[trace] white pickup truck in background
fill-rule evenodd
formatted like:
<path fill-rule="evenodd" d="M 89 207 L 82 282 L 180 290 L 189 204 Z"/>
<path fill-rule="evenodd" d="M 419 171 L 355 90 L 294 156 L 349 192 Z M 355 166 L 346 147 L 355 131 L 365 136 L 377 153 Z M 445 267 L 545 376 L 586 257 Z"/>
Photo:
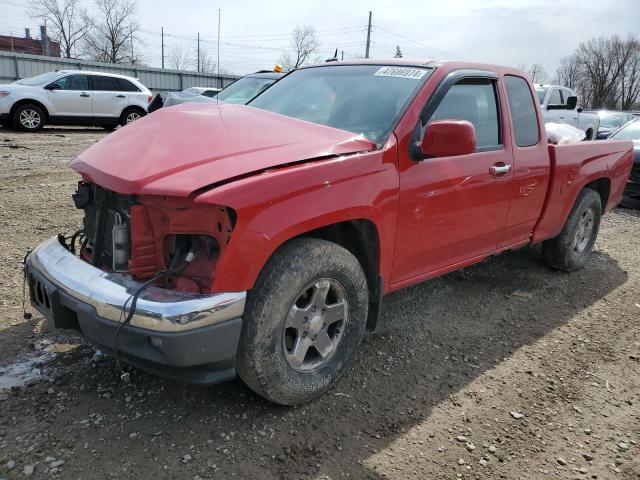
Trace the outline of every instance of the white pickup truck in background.
<path fill-rule="evenodd" d="M 577 108 L 577 96 L 571 89 L 556 85 L 536 84 L 535 87 L 540 104 L 544 115 L 545 123 L 558 123 L 570 125 L 584 131 L 587 140 L 595 139 L 600 123 L 597 113 L 583 112 L 581 108 Z"/>

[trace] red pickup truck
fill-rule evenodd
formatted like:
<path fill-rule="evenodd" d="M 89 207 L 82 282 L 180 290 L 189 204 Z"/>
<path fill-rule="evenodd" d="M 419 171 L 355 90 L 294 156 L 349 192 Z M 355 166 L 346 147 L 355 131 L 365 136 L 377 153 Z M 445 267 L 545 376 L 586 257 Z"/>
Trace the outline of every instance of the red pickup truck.
<path fill-rule="evenodd" d="M 472 264 L 501 251 L 542 243 L 546 265 L 567 272 L 585 266 L 596 239 L 601 215 L 618 204 L 632 165 L 632 143 L 623 141 L 549 145 L 534 88 L 521 71 L 499 66 L 461 62 L 364 61 L 334 62 L 293 71 L 245 106 L 226 104 L 186 104 L 162 110 L 109 135 L 73 160 L 71 166 L 83 177 L 72 199 L 84 212 L 83 228 L 70 237 L 58 236 L 38 246 L 27 258 L 26 269 L 32 304 L 58 328 L 78 330 L 93 343 L 138 367 L 177 379 L 211 384 L 239 376 L 257 393 L 275 402 L 291 405 L 306 402 L 329 389 L 352 362 L 364 332 L 376 326 L 384 294 Z"/>

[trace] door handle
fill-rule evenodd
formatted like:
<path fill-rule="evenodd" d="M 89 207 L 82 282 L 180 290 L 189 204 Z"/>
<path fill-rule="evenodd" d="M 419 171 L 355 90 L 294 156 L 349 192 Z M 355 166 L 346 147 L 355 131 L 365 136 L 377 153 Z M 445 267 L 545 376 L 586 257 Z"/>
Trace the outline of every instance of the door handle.
<path fill-rule="evenodd" d="M 90 97 L 90 95 L 85 93 L 81 93 L 80 96 L 81 97 Z"/>
<path fill-rule="evenodd" d="M 511 165 L 505 164 L 499 165 L 501 164 L 497 164 L 490 167 L 489 172 L 492 176 L 497 177 L 501 175 L 509 173 L 511 169 Z"/>
<path fill-rule="evenodd" d="M 117 98 L 125 98 L 125 95 L 117 95 Z"/>

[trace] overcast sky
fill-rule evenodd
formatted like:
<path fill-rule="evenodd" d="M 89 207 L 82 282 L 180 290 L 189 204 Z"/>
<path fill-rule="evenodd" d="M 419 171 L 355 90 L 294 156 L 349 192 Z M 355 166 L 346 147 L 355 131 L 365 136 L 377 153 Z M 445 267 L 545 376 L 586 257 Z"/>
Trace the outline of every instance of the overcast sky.
<path fill-rule="evenodd" d="M 571 53 L 580 42 L 596 36 L 627 35 L 637 31 L 640 14 L 640 0 L 600 0 L 595 2 L 567 0 L 397 0 L 393 2 L 350 0 L 271 0 L 267 1 L 247 0 L 198 1 L 194 0 L 138 0 L 140 24 L 145 45 L 141 48 L 145 62 L 159 67 L 161 50 L 160 27 L 165 28 L 165 54 L 175 45 L 195 51 L 195 36 L 200 31 L 202 48 L 215 60 L 217 56 L 217 32 L 218 8 L 222 12 L 220 52 L 221 67 L 234 73 L 242 74 L 265 68 L 270 69 L 289 45 L 291 31 L 298 25 L 310 24 L 316 28 L 321 45 L 319 56 L 323 59 L 333 56 L 335 49 L 344 50 L 346 58 L 364 55 L 368 11 L 373 10 L 373 22 L 371 56 L 375 58 L 392 57 L 397 44 L 405 57 L 418 58 L 463 59 L 512 65 L 541 63 L 552 76 L 560 58 Z M 27 0 L 0 0 L 0 32 L 20 31 L 26 26 L 36 29 L 38 22 L 28 17 L 26 11 Z"/>

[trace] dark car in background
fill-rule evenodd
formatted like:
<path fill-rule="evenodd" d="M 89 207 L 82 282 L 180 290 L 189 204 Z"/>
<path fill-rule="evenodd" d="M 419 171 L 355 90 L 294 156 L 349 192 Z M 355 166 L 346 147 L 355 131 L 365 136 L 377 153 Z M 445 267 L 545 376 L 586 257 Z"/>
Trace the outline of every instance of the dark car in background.
<path fill-rule="evenodd" d="M 269 71 L 261 71 L 256 73 L 247 75 L 239 79 L 221 90 L 216 91 L 214 95 L 208 94 L 205 92 L 200 92 L 201 87 L 192 87 L 186 90 L 179 92 L 170 92 L 165 95 L 158 94 L 151 103 L 148 110 L 150 113 L 160 108 L 173 106 L 185 103 L 197 103 L 220 102 L 239 104 L 246 104 L 262 92 L 276 81 L 284 76 L 284 73 Z"/>
<path fill-rule="evenodd" d="M 607 139 L 618 140 L 632 140 L 634 148 L 634 162 L 630 176 L 625 188 L 624 194 L 621 202 L 621 206 L 631 208 L 640 209 L 640 117 L 635 116 L 631 121 L 611 134 Z"/>
<path fill-rule="evenodd" d="M 267 88 L 285 75 L 284 73 L 269 71 L 261 71 L 256 73 L 247 75 L 236 81 L 219 92 L 217 96 L 218 100 L 228 103 L 245 104 L 261 93 Z"/>
<path fill-rule="evenodd" d="M 597 134 L 596 139 L 606 139 L 615 131 L 635 118 L 633 113 L 624 111 L 602 110 L 597 112 L 600 119 L 600 125 Z"/>
<path fill-rule="evenodd" d="M 196 95 L 200 95 L 211 98 L 215 97 L 221 89 L 220 88 L 206 87 L 193 87 L 183 90 L 183 93 Z"/>

